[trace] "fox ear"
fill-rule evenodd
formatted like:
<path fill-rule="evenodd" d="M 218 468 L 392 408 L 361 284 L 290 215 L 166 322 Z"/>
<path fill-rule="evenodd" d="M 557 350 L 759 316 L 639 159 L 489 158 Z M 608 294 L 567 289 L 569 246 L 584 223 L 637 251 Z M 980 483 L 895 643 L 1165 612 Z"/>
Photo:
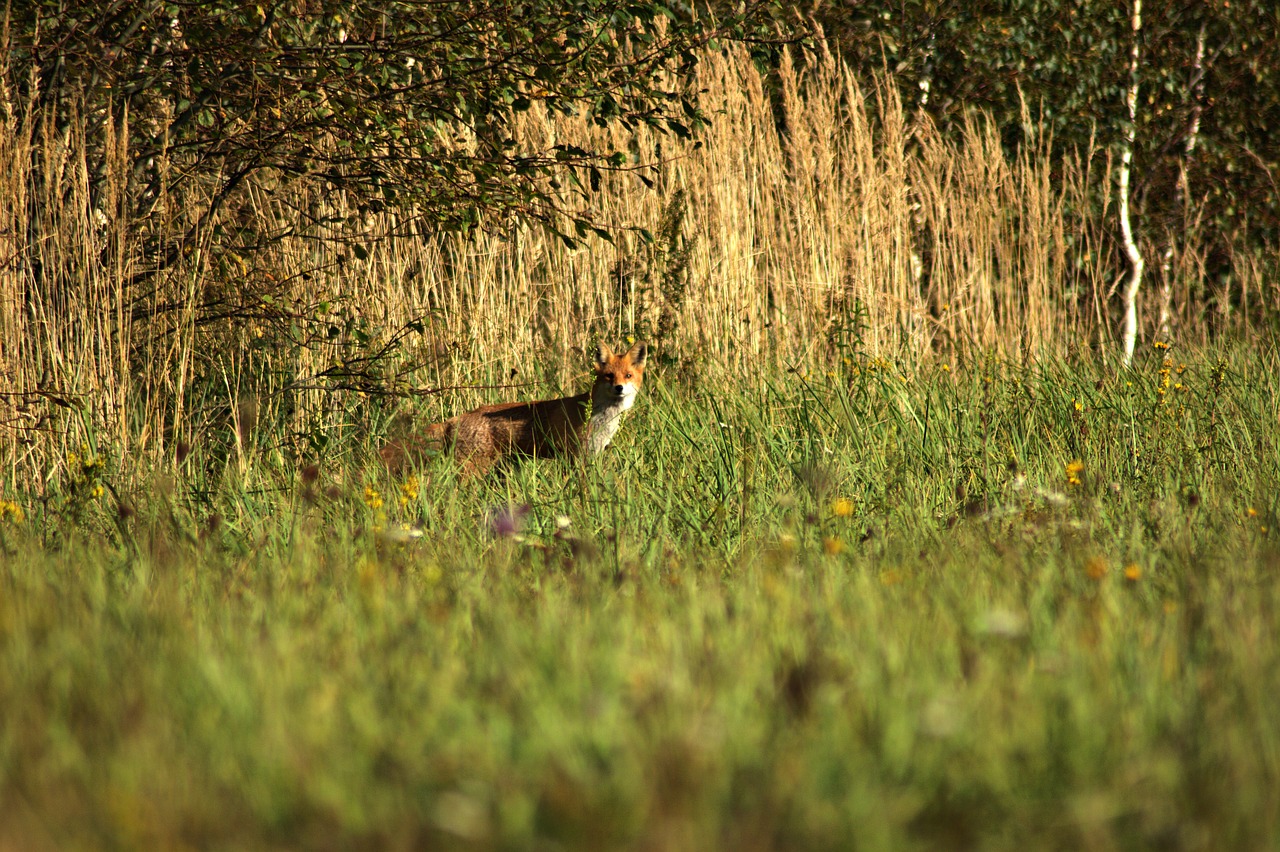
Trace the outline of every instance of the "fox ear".
<path fill-rule="evenodd" d="M 596 357 L 596 363 L 598 367 L 602 368 L 608 365 L 614 356 L 609 346 L 603 342 L 598 345 Z"/>
<path fill-rule="evenodd" d="M 643 342 L 636 342 L 627 353 L 633 365 L 638 366 L 643 366 L 647 355 L 647 344 Z"/>

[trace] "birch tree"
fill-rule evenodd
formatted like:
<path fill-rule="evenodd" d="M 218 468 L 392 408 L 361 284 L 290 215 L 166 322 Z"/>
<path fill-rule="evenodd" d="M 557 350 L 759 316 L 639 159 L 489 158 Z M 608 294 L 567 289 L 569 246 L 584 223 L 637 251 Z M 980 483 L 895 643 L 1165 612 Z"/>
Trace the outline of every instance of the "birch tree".
<path fill-rule="evenodd" d="M 1142 27 L 1141 0 L 1133 0 L 1131 20 L 1131 33 L 1129 79 L 1125 97 L 1128 120 L 1121 146 L 1118 170 L 1119 196 L 1119 215 L 1124 251 L 1130 266 L 1128 280 L 1123 292 L 1124 327 L 1122 341 L 1124 366 L 1129 366 L 1132 361 L 1138 330 L 1137 301 L 1141 286 L 1145 262 L 1134 235 L 1131 208 L 1131 174 L 1137 126 L 1137 107 L 1139 92 L 1139 65 L 1141 56 L 1140 43 Z"/>

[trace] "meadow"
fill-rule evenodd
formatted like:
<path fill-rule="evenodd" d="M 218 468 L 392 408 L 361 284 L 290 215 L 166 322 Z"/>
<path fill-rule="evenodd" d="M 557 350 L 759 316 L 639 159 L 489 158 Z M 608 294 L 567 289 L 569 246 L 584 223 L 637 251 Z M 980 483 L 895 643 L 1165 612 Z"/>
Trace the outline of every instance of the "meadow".
<path fill-rule="evenodd" d="M 520 143 L 627 151 L 629 167 L 599 176 L 588 209 L 601 228 L 569 246 L 544 229 L 516 225 L 442 234 L 265 167 L 223 197 L 170 194 L 190 162 L 166 161 L 138 219 L 135 159 L 124 134 L 96 147 L 86 128 L 103 116 L 42 114 L 32 86 L 0 85 L 0 233 L 15 246 L 0 275 L 0 850 L 183 848 L 709 849 L 1275 849 L 1280 817 L 1280 692 L 1276 256 L 1264 249 L 1211 258 L 1204 224 L 1191 215 L 1175 241 L 1137 225 L 1149 257 L 1138 358 L 1118 364 L 1120 253 L 1111 151 L 1056 156 L 1029 114 L 1016 152 L 980 114 L 946 137 L 899 100 L 893 80 L 861 80 L 819 43 L 763 73 L 742 48 L 708 52 L 692 81 L 712 122 L 695 140 L 607 127 L 533 106 L 511 122 Z M 644 392 L 609 451 L 589 464 L 534 460 L 468 479 L 445 457 L 397 479 L 376 458 L 382 441 L 480 403 L 582 391 L 592 345 L 629 338 L 652 344 Z M 440 140 L 475 154 L 464 127 Z"/>
<path fill-rule="evenodd" d="M 997 359 L 919 367 L 853 353 L 828 372 L 763 371 L 731 385 L 652 370 L 642 399 L 608 453 L 589 465 L 537 460 L 464 481 L 446 457 L 401 480 L 372 462 L 372 444 L 319 467 L 258 463 L 202 496 L 176 472 L 125 494 L 110 484 L 113 462 L 85 447 L 52 486 L 43 524 L 6 502 L 0 587 L 0 848 L 454 848 L 1261 849 L 1275 845 L 1280 751 L 1276 441 L 1276 357 L 1246 348 L 1187 352 L 1153 347 L 1128 372 L 1083 361 L 1016 364 Z"/>

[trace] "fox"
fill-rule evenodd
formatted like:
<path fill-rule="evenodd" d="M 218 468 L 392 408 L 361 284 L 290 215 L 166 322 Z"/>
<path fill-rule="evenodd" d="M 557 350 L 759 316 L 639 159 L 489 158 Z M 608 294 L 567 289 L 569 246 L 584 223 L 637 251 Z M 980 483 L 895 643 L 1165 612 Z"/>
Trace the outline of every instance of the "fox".
<path fill-rule="evenodd" d="M 620 427 L 623 414 L 634 405 L 642 385 L 648 348 L 644 342 L 637 342 L 619 356 L 605 343 L 599 344 L 595 359 L 595 380 L 590 390 L 575 396 L 530 402 L 512 402 L 483 406 L 426 427 L 421 434 L 388 443 L 379 452 L 392 473 L 403 471 L 408 465 L 419 464 L 432 452 L 452 452 L 466 475 L 484 473 L 500 461 L 517 455 L 539 458 L 597 456 L 608 446 Z"/>

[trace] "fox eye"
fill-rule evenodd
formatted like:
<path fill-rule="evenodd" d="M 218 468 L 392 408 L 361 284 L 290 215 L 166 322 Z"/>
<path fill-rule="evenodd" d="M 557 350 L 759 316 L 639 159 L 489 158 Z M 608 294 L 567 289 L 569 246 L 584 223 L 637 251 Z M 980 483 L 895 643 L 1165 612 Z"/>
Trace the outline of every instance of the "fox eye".
<path fill-rule="evenodd" d="M 630 379 L 633 377 L 633 373 L 629 371 L 625 374 L 624 378 L 626 379 Z"/>

